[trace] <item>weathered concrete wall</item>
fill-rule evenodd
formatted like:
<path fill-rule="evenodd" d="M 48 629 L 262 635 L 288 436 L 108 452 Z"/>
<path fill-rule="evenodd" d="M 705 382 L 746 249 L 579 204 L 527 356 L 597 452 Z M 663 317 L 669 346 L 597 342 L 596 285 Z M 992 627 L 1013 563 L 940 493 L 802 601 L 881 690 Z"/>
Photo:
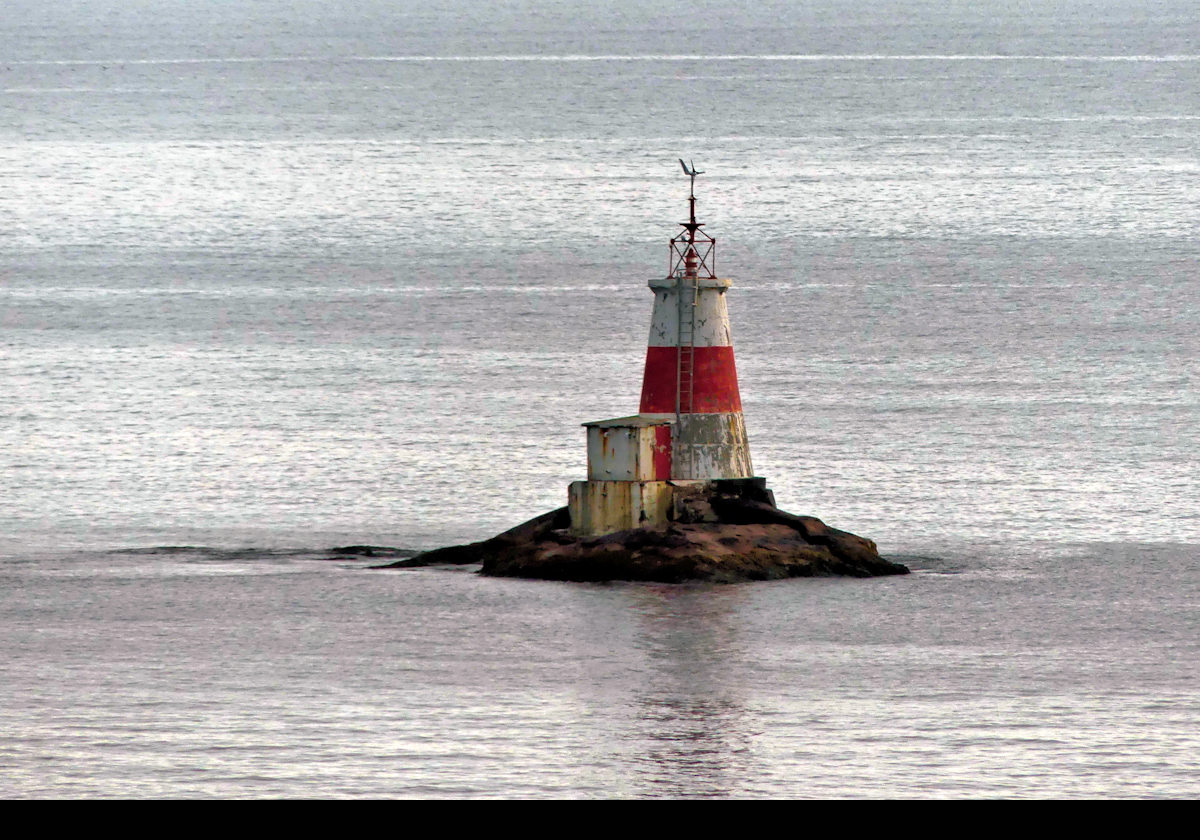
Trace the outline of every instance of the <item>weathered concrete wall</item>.
<path fill-rule="evenodd" d="M 671 477 L 675 479 L 722 479 L 745 478 L 754 476 L 743 415 L 739 412 L 714 414 L 685 414 L 680 417 L 678 434 L 673 456 Z"/>
<path fill-rule="evenodd" d="M 696 278 L 699 290 L 696 306 L 694 345 L 698 347 L 723 346 L 732 346 L 731 331 L 724 292 L 732 285 L 732 280 L 725 278 Z M 671 277 L 651 280 L 648 284 L 655 294 L 648 347 L 676 347 L 679 342 L 679 306 L 678 293 L 680 278 Z M 684 283 L 690 286 L 691 280 L 685 278 Z"/>
<path fill-rule="evenodd" d="M 653 424 L 639 418 L 622 418 L 622 419 L 585 424 L 587 428 L 588 479 L 594 480 L 649 481 L 670 479 L 672 459 L 671 429 L 673 421 L 661 421 Z"/>
<path fill-rule="evenodd" d="M 576 535 L 600 535 L 628 529 L 660 525 L 669 521 L 673 496 L 673 487 L 668 481 L 636 481 L 599 480 L 573 482 L 569 485 L 568 505 L 571 521 L 570 531 Z"/>

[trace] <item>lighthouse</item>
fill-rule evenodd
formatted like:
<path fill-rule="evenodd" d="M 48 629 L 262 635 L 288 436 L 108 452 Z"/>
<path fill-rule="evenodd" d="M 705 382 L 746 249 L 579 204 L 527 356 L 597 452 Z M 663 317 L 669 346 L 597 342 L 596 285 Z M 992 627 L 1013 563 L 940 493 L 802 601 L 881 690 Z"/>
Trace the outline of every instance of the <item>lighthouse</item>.
<path fill-rule="evenodd" d="M 679 160 L 691 182 L 688 219 L 669 243 L 668 272 L 648 281 L 654 298 L 638 414 L 586 423 L 587 479 L 569 484 L 567 505 L 535 517 L 487 540 L 436 549 L 392 563 L 391 567 L 481 563 L 481 574 L 572 581 L 632 580 L 674 583 L 695 580 L 728 582 L 828 575 L 870 576 L 908 573 L 906 566 L 881 558 L 873 541 L 830 527 L 816 517 L 794 515 L 778 508 L 764 478 L 754 476 L 743 418 L 726 299 L 732 281 L 716 274 L 716 243 L 696 217 L 695 177 L 701 172 Z"/>
<path fill-rule="evenodd" d="M 755 483 L 765 488 L 765 481 L 754 478 L 739 391 L 726 298 L 733 281 L 716 275 L 716 242 L 696 219 L 695 177 L 703 173 L 679 161 L 690 181 L 688 221 L 680 223 L 683 230 L 669 240 L 668 274 L 648 281 L 654 298 L 638 415 L 584 423 L 587 433 L 588 479 L 571 483 L 567 499 L 572 533 L 583 536 L 662 524 L 673 519 L 679 489 L 712 482 Z"/>

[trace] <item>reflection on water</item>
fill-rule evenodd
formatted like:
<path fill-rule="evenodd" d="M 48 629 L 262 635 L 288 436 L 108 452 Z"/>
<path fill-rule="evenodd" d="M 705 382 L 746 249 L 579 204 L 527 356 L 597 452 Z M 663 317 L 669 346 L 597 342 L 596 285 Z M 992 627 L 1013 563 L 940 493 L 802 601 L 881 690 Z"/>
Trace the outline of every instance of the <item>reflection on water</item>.
<path fill-rule="evenodd" d="M 638 619 L 637 644 L 649 660 L 634 691 L 632 731 L 644 745 L 644 752 L 631 762 L 637 794 L 665 796 L 720 796 L 744 790 L 745 780 L 759 775 L 751 744 L 754 734 L 740 688 L 729 678 L 748 654 L 738 630 L 737 612 L 747 598 L 743 587 L 689 587 L 684 589 L 662 586 L 637 590 L 632 598 Z"/>
<path fill-rule="evenodd" d="M 799 580 L 736 586 L 579 585 L 499 579 L 428 569 L 391 575 L 312 560 L 218 561 L 109 554 L 0 566 L 0 635 L 9 640 L 0 705 L 0 752 L 7 756 L 0 796 L 331 796 L 590 797 L 1195 795 L 1197 586 L 1195 548 L 1114 547 L 1101 551 L 1044 553 L 1037 575 L 1010 580 L 987 567 L 1024 564 L 1028 558 L 966 561 L 960 575 L 928 574 L 885 580 Z M 230 573 L 180 574 L 181 565 Z"/>

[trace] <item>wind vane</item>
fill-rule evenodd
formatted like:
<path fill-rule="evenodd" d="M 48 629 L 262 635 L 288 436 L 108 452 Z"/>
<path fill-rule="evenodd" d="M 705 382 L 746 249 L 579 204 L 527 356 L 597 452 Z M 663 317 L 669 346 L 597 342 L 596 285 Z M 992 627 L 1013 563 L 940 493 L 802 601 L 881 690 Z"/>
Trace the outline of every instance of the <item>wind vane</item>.
<path fill-rule="evenodd" d="M 694 183 L 696 175 L 704 174 L 704 171 L 696 170 L 694 166 L 694 161 L 691 161 L 691 168 L 680 157 L 679 161 L 684 172 L 686 174 L 691 177 L 691 192 L 693 200 L 694 198 Z"/>
<path fill-rule="evenodd" d="M 694 161 L 685 162 L 681 157 L 679 161 L 685 174 L 690 177 L 689 208 L 689 220 L 680 224 L 686 230 L 671 240 L 671 254 L 668 275 L 684 275 L 694 277 L 701 273 L 708 278 L 715 278 L 715 240 L 699 230 L 705 225 L 697 221 L 696 214 L 695 177 L 705 172 L 695 168 Z"/>

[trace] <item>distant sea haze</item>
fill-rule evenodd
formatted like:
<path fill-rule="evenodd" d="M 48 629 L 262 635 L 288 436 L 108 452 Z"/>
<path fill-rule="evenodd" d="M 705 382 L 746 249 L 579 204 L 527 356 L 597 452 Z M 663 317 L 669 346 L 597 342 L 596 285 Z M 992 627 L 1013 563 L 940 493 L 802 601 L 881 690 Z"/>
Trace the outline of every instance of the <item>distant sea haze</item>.
<path fill-rule="evenodd" d="M 1200 17 L 1184 2 L 1024 4 L 822 3 L 741 10 L 722 4 L 411 4 L 276 0 L 248 5 L 12 0 L 0 22 L 0 399 L 0 628 L 6 649 L 0 793 L 12 797 L 1182 797 L 1200 794 L 1195 766 L 1200 586 L 1197 276 Z M 586 474 L 583 422 L 637 411 L 653 299 L 645 283 L 667 270 L 667 242 L 688 212 L 680 156 L 697 164 L 698 215 L 718 242 L 751 452 L 782 507 L 868 537 L 915 574 L 885 581 L 809 580 L 727 587 L 584 586 L 484 579 L 467 570 L 368 571 L 375 560 L 330 550 L 370 544 L 401 553 L 484 538 L 566 502 L 566 484 Z"/>

